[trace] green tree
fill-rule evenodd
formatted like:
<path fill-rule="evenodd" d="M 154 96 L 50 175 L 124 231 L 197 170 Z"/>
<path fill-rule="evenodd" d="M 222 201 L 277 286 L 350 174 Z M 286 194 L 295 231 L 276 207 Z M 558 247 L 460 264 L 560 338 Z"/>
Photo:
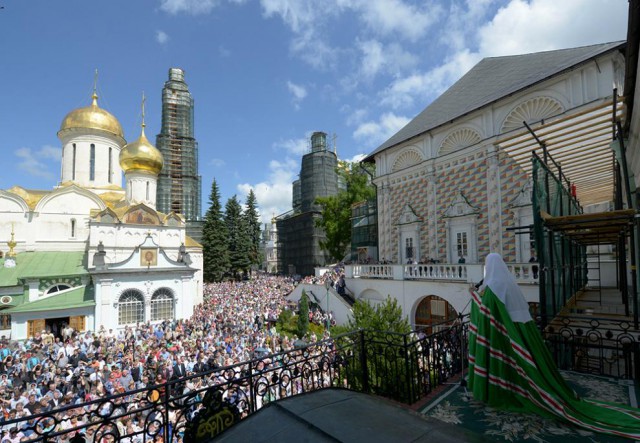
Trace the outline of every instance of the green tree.
<path fill-rule="evenodd" d="M 361 168 L 364 168 L 372 174 L 374 166 L 370 164 L 364 164 L 360 167 L 360 163 L 340 162 L 337 171 L 339 175 L 346 185 L 346 190 L 340 191 L 336 196 L 320 197 L 314 201 L 321 206 L 321 217 L 316 220 L 316 225 L 324 229 L 326 240 L 320 242 L 320 247 L 329 254 L 332 259 L 336 261 L 341 260 L 350 249 L 351 239 L 351 206 L 356 203 L 375 198 L 375 189 L 370 180 L 370 175 Z"/>
<path fill-rule="evenodd" d="M 249 256 L 250 239 L 247 224 L 236 196 L 235 195 L 228 200 L 225 206 L 225 214 L 224 221 L 226 226 L 228 251 L 230 268 L 231 273 L 236 276 L 240 273 L 247 273 L 251 263 Z"/>
<path fill-rule="evenodd" d="M 401 400 L 410 398 L 410 388 L 416 368 L 410 362 L 417 361 L 410 356 L 415 350 L 404 341 L 411 330 L 410 324 L 404 315 L 398 301 L 388 296 L 384 302 L 374 305 L 367 301 L 358 300 L 352 307 L 353 316 L 346 326 L 348 330 L 363 329 L 362 336 L 366 344 L 364 348 L 367 371 L 362 367 L 359 359 L 352 362 L 352 384 L 357 391 L 365 386 L 364 377 L 367 373 L 367 383 L 371 393 Z M 333 335 L 341 331 L 332 331 Z"/>
<path fill-rule="evenodd" d="M 372 305 L 367 299 L 366 301 L 360 300 L 356 301 L 352 307 L 352 315 L 347 324 L 348 330 L 364 329 L 383 332 L 390 332 L 404 334 L 411 331 L 411 327 L 407 319 L 402 313 L 402 309 L 397 300 L 387 296 L 387 299 L 382 303 Z"/>
<path fill-rule="evenodd" d="M 245 205 L 244 218 L 247 225 L 248 233 L 250 241 L 249 256 L 252 265 L 254 264 L 259 265 L 261 262 L 260 246 L 261 236 L 261 227 L 257 207 L 257 200 L 252 188 L 250 189 Z"/>
<path fill-rule="evenodd" d="M 298 316 L 298 323 L 297 334 L 299 338 L 303 338 L 306 334 L 308 330 L 309 326 L 309 300 L 307 294 L 303 289 L 300 300 Z"/>
<path fill-rule="evenodd" d="M 216 181 L 214 178 L 212 185 L 209 201 L 210 205 L 206 213 L 204 221 L 202 237 L 203 251 L 203 268 L 204 280 L 208 282 L 220 282 L 223 278 L 229 267 L 229 263 L 226 226 L 223 219 L 223 215 L 221 210 L 220 195 L 219 189 Z"/>

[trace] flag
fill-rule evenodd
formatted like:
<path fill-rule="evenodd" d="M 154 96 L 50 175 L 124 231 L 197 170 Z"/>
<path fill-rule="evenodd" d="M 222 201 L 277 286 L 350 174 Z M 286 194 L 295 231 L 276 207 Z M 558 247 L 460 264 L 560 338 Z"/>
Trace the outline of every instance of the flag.
<path fill-rule="evenodd" d="M 537 328 L 528 311 L 528 306 L 519 287 L 498 254 L 488 254 L 482 296 L 473 291 L 469 335 L 469 378 L 468 385 L 475 399 L 484 402 L 493 407 L 522 412 L 535 413 L 593 431 L 627 438 L 640 439 L 640 410 L 628 406 L 579 398 L 561 376 Z"/>

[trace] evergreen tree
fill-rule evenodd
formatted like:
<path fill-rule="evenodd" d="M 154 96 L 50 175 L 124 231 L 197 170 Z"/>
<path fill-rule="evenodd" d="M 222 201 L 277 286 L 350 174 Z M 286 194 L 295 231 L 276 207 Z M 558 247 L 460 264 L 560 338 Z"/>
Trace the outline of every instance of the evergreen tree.
<path fill-rule="evenodd" d="M 220 195 L 219 189 L 217 183 L 214 178 L 212 185 L 211 191 L 209 199 L 210 206 L 206 213 L 203 228 L 202 238 L 203 250 L 203 268 L 204 280 L 207 282 L 220 282 L 229 268 L 229 262 L 227 240 L 227 231 L 221 210 Z"/>
<path fill-rule="evenodd" d="M 298 328 L 297 333 L 298 337 L 302 339 L 306 334 L 308 330 L 309 326 L 309 300 L 307 294 L 303 289 L 300 300 L 298 316 L 297 322 Z"/>
<path fill-rule="evenodd" d="M 346 189 L 333 196 L 316 198 L 315 202 L 321 206 L 321 217 L 316 220 L 316 225 L 324 229 L 326 240 L 320 242 L 320 247 L 329 254 L 332 259 L 337 261 L 342 259 L 349 250 L 351 245 L 351 209 L 352 205 L 375 197 L 375 189 L 370 181 L 370 176 L 361 168 L 359 163 L 340 162 L 337 172 L 346 184 Z M 373 173 L 373 166 L 366 163 L 363 167 Z"/>
<path fill-rule="evenodd" d="M 250 240 L 248 226 L 236 196 L 235 195 L 228 200 L 225 206 L 225 223 L 227 231 L 227 239 L 229 258 L 230 270 L 235 277 L 239 273 L 247 273 L 251 263 L 249 255 L 250 253 Z"/>
<path fill-rule="evenodd" d="M 247 197 L 245 205 L 246 207 L 244 214 L 245 221 L 247 225 L 250 239 L 250 246 L 249 257 L 252 265 L 254 264 L 258 265 L 261 263 L 260 256 L 261 227 L 257 207 L 257 200 L 252 188 Z"/>

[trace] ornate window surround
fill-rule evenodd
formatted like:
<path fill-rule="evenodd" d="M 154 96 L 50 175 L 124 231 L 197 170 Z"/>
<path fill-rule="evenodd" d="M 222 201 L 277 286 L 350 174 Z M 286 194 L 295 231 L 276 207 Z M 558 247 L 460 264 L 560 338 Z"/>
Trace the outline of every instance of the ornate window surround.
<path fill-rule="evenodd" d="M 477 220 L 480 214 L 479 208 L 470 205 L 462 190 L 458 190 L 457 194 L 453 201 L 444 213 L 443 218 L 446 227 L 447 245 L 447 261 L 450 263 L 456 263 L 458 258 L 452 256 L 451 250 L 455 240 L 453 235 L 456 228 L 468 228 L 469 233 L 468 242 L 468 256 L 465 258 L 467 263 L 477 263 L 478 259 L 477 244 Z"/>

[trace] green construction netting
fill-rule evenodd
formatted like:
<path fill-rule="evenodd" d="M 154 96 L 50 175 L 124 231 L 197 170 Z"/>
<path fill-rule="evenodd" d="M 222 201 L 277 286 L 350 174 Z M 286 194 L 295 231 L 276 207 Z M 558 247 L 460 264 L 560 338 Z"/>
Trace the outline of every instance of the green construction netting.
<path fill-rule="evenodd" d="M 555 233 L 545 229 L 541 211 L 553 217 L 575 215 L 582 214 L 582 209 L 576 199 L 572 197 L 570 189 L 560 180 L 558 171 L 551 169 L 539 157 L 534 156 L 532 160 L 534 230 L 536 251 L 540 269 L 540 307 L 543 323 L 557 314 L 572 296 L 587 284 L 587 271 L 586 248 L 572 241 L 560 233 Z"/>

